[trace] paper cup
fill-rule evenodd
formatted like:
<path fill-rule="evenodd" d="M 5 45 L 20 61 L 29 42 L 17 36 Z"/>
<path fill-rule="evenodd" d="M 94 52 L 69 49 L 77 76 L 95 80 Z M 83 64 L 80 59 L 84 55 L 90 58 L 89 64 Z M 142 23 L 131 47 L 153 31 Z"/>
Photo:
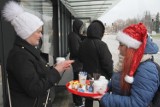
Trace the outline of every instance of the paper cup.
<path fill-rule="evenodd" d="M 65 59 L 64 57 L 58 57 L 57 56 L 56 61 L 57 64 L 62 62 L 66 60 Z"/>
<path fill-rule="evenodd" d="M 86 84 L 87 76 L 88 75 L 83 75 L 79 74 L 79 80 L 80 84 L 85 85 Z"/>
<path fill-rule="evenodd" d="M 95 93 L 99 93 L 99 91 L 100 91 L 102 86 L 100 82 L 101 81 L 95 80 L 93 84 L 93 92 Z"/>
<path fill-rule="evenodd" d="M 102 93 L 100 94 L 105 93 L 106 89 L 107 89 L 108 81 L 109 80 L 95 80 L 93 84 L 94 89 L 94 93 Z"/>

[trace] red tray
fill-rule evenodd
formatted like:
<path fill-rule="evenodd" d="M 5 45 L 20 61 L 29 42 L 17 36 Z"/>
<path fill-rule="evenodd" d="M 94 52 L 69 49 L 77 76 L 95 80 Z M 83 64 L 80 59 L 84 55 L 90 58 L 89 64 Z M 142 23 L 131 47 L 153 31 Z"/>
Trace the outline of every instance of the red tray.
<path fill-rule="evenodd" d="M 94 97 L 102 95 L 98 93 L 86 92 L 80 92 L 74 89 L 70 89 L 69 87 L 70 83 L 69 81 L 66 85 L 68 91 L 73 94 L 84 97 Z M 76 81 L 78 80 L 73 80 Z M 85 81 L 88 82 L 90 81 Z"/>

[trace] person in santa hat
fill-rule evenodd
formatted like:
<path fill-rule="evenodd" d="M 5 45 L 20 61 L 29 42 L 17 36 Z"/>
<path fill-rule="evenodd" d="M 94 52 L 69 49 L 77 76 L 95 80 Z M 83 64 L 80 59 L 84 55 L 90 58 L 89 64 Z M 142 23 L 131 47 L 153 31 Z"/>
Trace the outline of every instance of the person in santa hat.
<path fill-rule="evenodd" d="M 119 61 L 115 67 L 114 68 L 114 73 L 112 77 L 109 85 L 109 89 L 112 93 L 108 92 L 99 97 L 101 106 L 104 107 L 148 107 L 148 106 L 152 100 L 156 91 L 157 91 L 159 84 L 159 80 L 158 71 L 155 64 L 152 60 L 152 56 L 158 52 L 158 46 L 154 43 L 153 42 L 147 34 L 147 30 L 143 23 L 139 23 L 137 24 L 133 24 L 125 28 L 123 31 L 119 32 L 117 37 L 116 38 L 119 42 L 119 46 L 118 48 L 120 53 L 119 54 Z"/>
<path fill-rule="evenodd" d="M 9 54 L 7 61 L 7 67 L 6 67 L 8 75 L 8 79 L 10 88 L 10 96 L 11 98 L 10 103 L 10 107 L 52 107 L 50 95 L 50 88 L 52 87 L 61 79 L 60 74 L 70 67 L 70 65 L 75 61 L 71 60 L 67 60 L 54 66 L 50 66 L 45 62 L 44 61 L 40 55 L 40 51 L 37 47 L 42 36 L 42 29 L 43 23 L 41 19 L 34 15 L 25 11 L 24 10 L 18 3 L 13 1 L 8 1 L 5 5 L 2 11 L 2 15 L 6 21 L 10 22 L 11 24 L 14 28 L 17 34 L 14 45 L 12 49 Z"/>

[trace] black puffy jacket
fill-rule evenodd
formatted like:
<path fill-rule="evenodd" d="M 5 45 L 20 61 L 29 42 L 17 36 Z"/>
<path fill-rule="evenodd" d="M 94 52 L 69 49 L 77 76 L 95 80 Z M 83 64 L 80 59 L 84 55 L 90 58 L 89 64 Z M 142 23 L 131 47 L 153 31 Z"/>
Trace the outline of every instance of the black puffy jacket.
<path fill-rule="evenodd" d="M 47 94 L 47 90 L 53 86 L 54 84 L 60 80 L 60 76 L 57 70 L 52 67 L 50 67 L 42 60 L 40 55 L 40 51 L 33 46 L 28 43 L 24 40 L 20 39 L 22 38 L 17 37 L 16 40 L 15 44 L 12 50 L 10 51 L 7 62 L 7 66 L 8 78 L 10 87 L 11 99 L 12 103 L 12 107 L 44 107 L 43 104 L 45 102 Z M 52 106 L 48 106 L 46 107 L 50 107 Z"/>
<path fill-rule="evenodd" d="M 76 19 L 73 23 L 73 32 L 71 32 L 68 36 L 68 43 L 70 54 L 70 59 L 72 59 L 76 60 L 78 58 L 78 54 L 79 48 L 81 41 L 81 36 L 80 31 L 83 25 L 83 22 L 80 20 Z"/>
<path fill-rule="evenodd" d="M 92 75 L 94 73 L 98 73 L 105 76 L 108 79 L 110 79 L 112 75 L 113 67 L 112 55 L 111 54 L 108 48 L 107 44 L 102 41 L 101 40 L 103 36 L 104 32 L 104 28 L 103 24 L 99 21 L 93 21 L 90 25 L 87 30 L 87 37 L 81 44 L 79 50 L 79 59 L 83 64 L 83 70 L 87 72 Z"/>

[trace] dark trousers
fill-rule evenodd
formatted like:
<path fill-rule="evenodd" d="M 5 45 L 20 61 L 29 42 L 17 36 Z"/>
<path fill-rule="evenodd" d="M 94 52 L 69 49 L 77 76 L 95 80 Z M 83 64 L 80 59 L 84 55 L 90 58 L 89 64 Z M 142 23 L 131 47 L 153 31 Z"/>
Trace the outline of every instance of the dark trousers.
<path fill-rule="evenodd" d="M 82 99 L 82 97 L 78 96 L 73 94 L 73 101 L 77 107 L 78 106 L 79 106 L 83 104 Z M 79 71 L 75 71 L 78 69 L 74 67 L 77 67 L 73 65 L 75 64 L 72 65 L 73 69 L 73 76 L 74 80 L 78 80 L 80 78 L 78 77 Z"/>
<path fill-rule="evenodd" d="M 85 101 L 85 107 L 93 107 L 93 102 L 95 99 L 90 98 L 86 98 Z M 100 105 L 100 102 L 101 101 L 95 100 L 99 102 L 99 107 L 103 107 Z"/>
<path fill-rule="evenodd" d="M 89 98 L 86 98 L 85 101 L 85 107 L 93 107 L 93 99 Z"/>

